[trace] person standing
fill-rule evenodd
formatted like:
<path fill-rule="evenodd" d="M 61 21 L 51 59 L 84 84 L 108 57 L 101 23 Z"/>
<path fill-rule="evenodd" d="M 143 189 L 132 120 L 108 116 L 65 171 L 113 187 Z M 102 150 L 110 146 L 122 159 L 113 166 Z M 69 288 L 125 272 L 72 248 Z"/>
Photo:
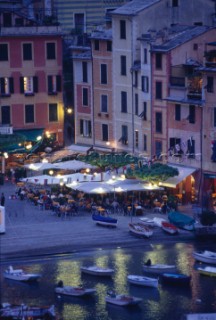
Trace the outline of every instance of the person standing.
<path fill-rule="evenodd" d="M 2 193 L 1 198 L 1 206 L 3 206 L 4 208 L 5 202 L 5 198 L 4 193 Z"/>

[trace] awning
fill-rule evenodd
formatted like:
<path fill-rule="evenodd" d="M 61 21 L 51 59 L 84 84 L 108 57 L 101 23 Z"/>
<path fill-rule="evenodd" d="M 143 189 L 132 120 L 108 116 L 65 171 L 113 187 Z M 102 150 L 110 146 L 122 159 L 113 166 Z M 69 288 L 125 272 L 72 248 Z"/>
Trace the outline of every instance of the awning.
<path fill-rule="evenodd" d="M 169 178 L 165 181 L 160 183 L 160 185 L 165 187 L 176 188 L 178 184 L 182 181 L 187 177 L 194 173 L 197 169 L 198 168 L 185 167 L 187 166 L 172 165 L 168 164 L 170 167 L 177 168 L 179 172 L 179 175 L 177 176 L 171 177 Z"/>
<path fill-rule="evenodd" d="M 22 135 L 25 137 L 26 141 L 38 142 L 38 137 L 42 137 L 44 129 L 42 128 L 38 129 L 34 129 L 22 130 L 17 130 L 15 131 L 14 129 L 14 133 Z"/>

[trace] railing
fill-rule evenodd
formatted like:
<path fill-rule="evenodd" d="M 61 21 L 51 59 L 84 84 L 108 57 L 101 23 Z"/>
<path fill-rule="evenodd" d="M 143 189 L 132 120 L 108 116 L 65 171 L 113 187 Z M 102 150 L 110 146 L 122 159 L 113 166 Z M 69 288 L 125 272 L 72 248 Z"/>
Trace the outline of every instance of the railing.
<path fill-rule="evenodd" d="M 12 126 L 8 126 L 0 125 L 0 134 L 13 134 L 13 127 Z"/>

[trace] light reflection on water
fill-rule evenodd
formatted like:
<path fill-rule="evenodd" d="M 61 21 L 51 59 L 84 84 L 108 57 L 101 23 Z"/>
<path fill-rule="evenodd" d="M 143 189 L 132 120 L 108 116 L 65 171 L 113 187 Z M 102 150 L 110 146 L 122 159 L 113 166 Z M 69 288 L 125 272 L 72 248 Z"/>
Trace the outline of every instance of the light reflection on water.
<path fill-rule="evenodd" d="M 194 267 L 194 260 L 191 253 L 195 248 L 189 244 L 176 244 L 171 246 L 158 245 L 154 245 L 146 252 L 142 248 L 124 249 L 120 248 L 112 250 L 88 252 L 77 254 L 34 261 L 17 262 L 13 264 L 14 268 L 23 268 L 25 271 L 41 273 L 43 278 L 37 283 L 31 285 L 22 283 L 11 282 L 1 278 L 2 285 L 1 294 L 1 302 L 7 302 L 20 304 L 22 303 L 40 305 L 48 305 L 55 304 L 58 319 L 71 320 L 119 320 L 127 320 L 131 319 L 140 320 L 164 320 L 171 319 L 176 320 L 180 319 L 183 313 L 196 312 L 216 312 L 216 278 L 204 277 L 200 276 Z M 132 274 L 143 275 L 142 266 L 149 258 L 155 263 L 176 264 L 177 268 L 180 273 L 190 274 L 192 277 L 191 287 L 183 288 L 162 285 L 161 282 L 158 288 L 139 287 L 132 285 L 127 282 L 127 275 Z M 62 298 L 54 293 L 54 289 L 56 285 L 61 279 L 65 285 L 77 286 L 82 285 L 89 288 L 93 287 L 97 290 L 95 296 L 84 299 L 80 298 L 66 297 Z M 137 307 L 129 309 L 105 304 L 105 297 L 108 290 L 114 290 L 118 293 L 131 294 L 143 299 L 142 303 Z M 99 277 L 83 274 L 79 271 L 81 266 L 88 266 L 94 264 L 103 267 L 113 268 L 115 271 L 113 277 Z M 3 264 L 2 269 L 6 268 L 9 264 Z M 214 251 L 214 249 L 208 247 L 208 249 Z M 198 299 L 202 302 L 197 303 Z"/>

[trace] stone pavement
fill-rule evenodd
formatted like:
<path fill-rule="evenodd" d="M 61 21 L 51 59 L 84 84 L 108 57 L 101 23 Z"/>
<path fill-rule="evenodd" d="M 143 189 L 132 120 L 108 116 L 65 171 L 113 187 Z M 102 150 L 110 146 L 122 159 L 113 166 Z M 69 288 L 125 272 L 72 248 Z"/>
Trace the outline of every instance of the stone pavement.
<path fill-rule="evenodd" d="M 40 210 L 39 207 L 33 205 L 26 200 L 22 201 L 18 199 L 14 200 L 8 198 L 13 194 L 15 194 L 16 186 L 7 181 L 3 186 L 0 186 L 0 192 L 4 192 L 6 197 L 6 202 L 5 206 L 6 212 L 6 233 L 0 235 L 0 251 L 1 261 L 19 258 L 55 254 L 62 254 L 104 248 L 128 247 L 137 246 L 151 246 L 151 244 L 163 243 L 167 244 L 175 242 L 189 242 L 195 240 L 193 233 L 181 229 L 179 235 L 175 236 L 166 235 L 160 228 L 154 228 L 154 235 L 149 239 L 143 239 L 137 238 L 129 233 L 128 224 L 132 218 L 128 216 L 118 215 L 118 226 L 115 228 L 104 227 L 96 225 L 92 220 L 90 212 L 81 212 L 76 216 L 61 218 L 49 210 Z M 191 205 L 181 208 L 181 211 L 192 215 Z M 156 216 L 165 217 L 164 215 L 147 212 L 143 215 L 151 217 Z M 137 217 L 133 217 L 133 222 L 140 219 Z"/>

